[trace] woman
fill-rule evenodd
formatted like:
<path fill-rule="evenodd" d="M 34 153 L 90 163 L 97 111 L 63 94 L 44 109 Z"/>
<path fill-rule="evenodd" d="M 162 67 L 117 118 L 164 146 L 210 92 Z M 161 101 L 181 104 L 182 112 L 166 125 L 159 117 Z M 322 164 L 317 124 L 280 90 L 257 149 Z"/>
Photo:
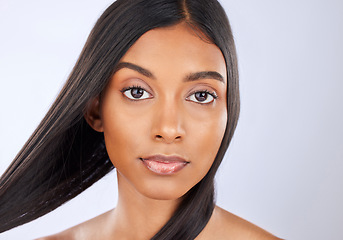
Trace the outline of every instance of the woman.
<path fill-rule="evenodd" d="M 239 113 L 238 71 L 234 42 L 225 12 L 216 0 L 208 0 L 119 0 L 111 5 L 97 21 L 67 82 L 53 105 L 34 133 L 1 178 L 0 199 L 0 231 L 4 231 L 46 214 L 77 195 L 102 177 L 115 167 L 118 174 L 118 203 L 115 209 L 63 232 L 45 239 L 277 239 L 272 235 L 216 206 L 214 202 L 214 177 L 235 130 Z"/>

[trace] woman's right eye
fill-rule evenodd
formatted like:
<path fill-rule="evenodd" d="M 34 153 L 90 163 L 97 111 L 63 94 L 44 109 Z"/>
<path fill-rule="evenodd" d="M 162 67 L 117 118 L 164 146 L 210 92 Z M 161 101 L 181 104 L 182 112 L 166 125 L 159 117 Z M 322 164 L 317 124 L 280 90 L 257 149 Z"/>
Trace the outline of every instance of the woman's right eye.
<path fill-rule="evenodd" d="M 140 87 L 128 87 L 130 88 L 123 89 L 122 92 L 126 97 L 132 100 L 139 100 L 148 99 L 152 97 L 150 93 L 147 92 L 147 91 Z"/>

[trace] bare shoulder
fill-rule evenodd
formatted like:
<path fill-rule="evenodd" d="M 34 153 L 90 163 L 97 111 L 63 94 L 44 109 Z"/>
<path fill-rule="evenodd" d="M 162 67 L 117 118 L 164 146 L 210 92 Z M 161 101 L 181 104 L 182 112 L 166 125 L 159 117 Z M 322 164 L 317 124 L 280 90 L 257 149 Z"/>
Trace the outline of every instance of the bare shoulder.
<path fill-rule="evenodd" d="M 214 210 L 213 214 L 208 224 L 203 231 L 204 233 L 199 235 L 199 240 L 206 239 L 220 239 L 224 240 L 233 239 L 238 240 L 242 239 L 247 240 L 280 240 L 280 238 L 275 237 L 275 236 L 261 228 L 233 214 L 217 206 L 216 206 Z"/>
<path fill-rule="evenodd" d="M 47 236 L 36 239 L 34 240 L 58 240 L 71 239 L 75 239 L 70 233 L 68 234 L 64 232 L 60 232 L 62 233 L 58 233 L 50 236 Z"/>
<path fill-rule="evenodd" d="M 80 239 L 85 240 L 90 239 L 94 239 L 93 237 L 94 233 L 99 231 L 93 231 L 96 229 L 100 230 L 100 227 L 110 213 L 110 211 L 107 212 L 102 214 L 96 217 L 77 225 L 59 233 L 53 235 L 40 238 L 36 239 L 37 240 L 78 240 Z"/>
<path fill-rule="evenodd" d="M 81 231 L 80 231 L 85 223 L 80 223 L 82 224 L 77 225 L 66 230 L 55 234 L 54 235 L 46 236 L 41 238 L 35 239 L 38 240 L 73 240 L 80 239 L 79 236 Z"/>

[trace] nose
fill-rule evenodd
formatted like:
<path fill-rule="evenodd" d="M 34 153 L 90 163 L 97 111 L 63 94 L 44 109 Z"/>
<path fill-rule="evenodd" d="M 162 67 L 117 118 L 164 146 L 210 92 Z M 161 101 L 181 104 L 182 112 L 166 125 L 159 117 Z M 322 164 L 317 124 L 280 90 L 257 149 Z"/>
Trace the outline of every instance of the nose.
<path fill-rule="evenodd" d="M 185 137 L 184 120 L 184 114 L 180 106 L 175 103 L 167 103 L 165 104 L 161 104 L 158 106 L 156 106 L 156 110 L 154 116 L 152 131 L 152 135 L 155 141 L 163 142 L 168 144 L 181 141 Z"/>

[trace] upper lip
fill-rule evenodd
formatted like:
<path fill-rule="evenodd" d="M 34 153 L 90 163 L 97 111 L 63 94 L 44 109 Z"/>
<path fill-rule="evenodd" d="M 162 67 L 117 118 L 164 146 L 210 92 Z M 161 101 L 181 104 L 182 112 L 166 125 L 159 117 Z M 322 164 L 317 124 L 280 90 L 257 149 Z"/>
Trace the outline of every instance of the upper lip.
<path fill-rule="evenodd" d="M 185 159 L 179 156 L 173 155 L 168 155 L 170 156 L 158 154 L 157 155 L 153 155 L 140 158 L 143 160 L 149 160 L 153 161 L 167 163 L 178 162 L 182 162 L 189 163 Z"/>

